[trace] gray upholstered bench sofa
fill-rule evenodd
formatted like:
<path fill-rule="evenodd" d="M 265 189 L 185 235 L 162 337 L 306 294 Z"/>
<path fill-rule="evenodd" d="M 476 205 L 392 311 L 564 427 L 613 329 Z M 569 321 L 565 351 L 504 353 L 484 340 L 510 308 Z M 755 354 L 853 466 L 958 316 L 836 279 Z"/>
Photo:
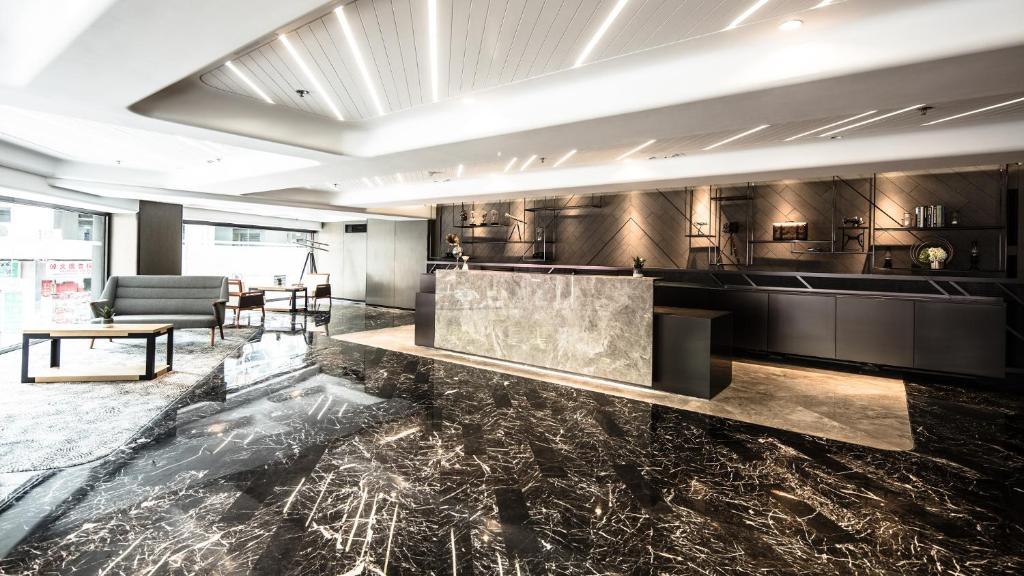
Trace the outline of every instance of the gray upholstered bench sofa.
<path fill-rule="evenodd" d="M 114 308 L 114 323 L 172 323 L 175 328 L 211 328 L 211 346 L 215 336 L 215 330 L 219 328 L 223 340 L 223 325 L 225 308 L 228 298 L 227 278 L 220 276 L 113 276 L 109 278 L 99 300 L 91 303 L 94 322 L 100 322 L 100 309 L 106 306 Z"/>

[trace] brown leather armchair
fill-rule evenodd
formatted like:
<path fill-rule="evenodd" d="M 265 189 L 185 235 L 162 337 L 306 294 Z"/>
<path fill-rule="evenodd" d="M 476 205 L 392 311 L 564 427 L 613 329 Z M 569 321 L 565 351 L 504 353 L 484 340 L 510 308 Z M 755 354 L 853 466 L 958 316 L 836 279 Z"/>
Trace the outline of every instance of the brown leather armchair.
<path fill-rule="evenodd" d="M 265 296 L 263 291 L 259 290 L 245 291 L 242 281 L 237 279 L 228 279 L 228 301 L 225 307 L 234 312 L 235 326 L 239 327 L 240 313 L 244 311 L 260 310 L 261 314 L 261 323 L 265 322 Z"/>
<path fill-rule="evenodd" d="M 313 305 L 313 311 L 318 310 L 318 299 L 327 299 L 330 309 L 332 301 L 331 286 L 329 282 L 330 275 L 325 273 L 318 273 L 316 274 L 307 274 L 305 277 L 306 285 L 313 287 L 312 293 Z"/>

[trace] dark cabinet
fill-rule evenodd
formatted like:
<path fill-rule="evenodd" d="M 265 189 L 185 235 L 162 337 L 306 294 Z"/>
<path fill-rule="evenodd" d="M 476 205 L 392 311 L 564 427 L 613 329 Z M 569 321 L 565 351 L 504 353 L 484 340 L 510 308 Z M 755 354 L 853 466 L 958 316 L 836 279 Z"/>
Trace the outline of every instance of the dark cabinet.
<path fill-rule="evenodd" d="M 836 358 L 836 297 L 826 296 L 795 294 L 769 294 L 768 350 L 773 352 L 827 358 Z"/>
<path fill-rule="evenodd" d="M 1001 378 L 1005 376 L 1005 305 L 997 305 L 931 302 L 917 302 L 915 306 L 914 367 L 918 369 L 967 374 Z"/>
<path fill-rule="evenodd" d="M 414 342 L 416 346 L 434 347 L 435 335 L 435 293 L 420 293 L 415 294 L 414 329 Z"/>
<path fill-rule="evenodd" d="M 960 301 L 938 297 L 926 300 L 912 297 L 801 293 L 694 287 L 656 287 L 655 298 L 658 305 L 729 311 L 733 316 L 733 344 L 737 350 L 762 351 L 950 373 L 1001 378 L 1005 376 L 1006 332 L 1005 305 L 994 298 L 992 304 Z"/>
<path fill-rule="evenodd" d="M 733 313 L 733 345 L 738 348 L 762 352 L 767 350 L 769 318 L 769 294 L 763 293 L 738 291 L 712 290 L 708 300 L 708 309 L 729 311 Z"/>
<path fill-rule="evenodd" d="M 655 303 L 660 306 L 666 306 L 728 311 L 733 315 L 733 344 L 735 348 L 763 352 L 767 350 L 768 319 L 768 294 L 760 292 L 696 287 L 663 287 L 655 286 Z"/>
<path fill-rule="evenodd" d="M 885 298 L 847 297 L 836 297 L 836 355 L 837 359 L 900 367 L 914 367 L 914 301 Z"/>
<path fill-rule="evenodd" d="M 722 311 L 657 306 L 654 311 L 653 389 L 707 399 L 712 398 L 731 384 L 732 375 L 732 314 Z"/>

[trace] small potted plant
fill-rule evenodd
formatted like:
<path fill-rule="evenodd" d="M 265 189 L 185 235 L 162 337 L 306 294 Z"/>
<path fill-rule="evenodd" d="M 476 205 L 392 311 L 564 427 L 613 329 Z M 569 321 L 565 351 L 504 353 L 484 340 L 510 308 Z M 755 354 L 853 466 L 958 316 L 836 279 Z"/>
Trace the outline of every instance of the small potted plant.
<path fill-rule="evenodd" d="M 633 260 L 633 277 L 643 277 L 643 268 L 646 262 L 646 259 L 640 256 L 635 256 Z"/>
<path fill-rule="evenodd" d="M 946 250 L 940 247 L 931 247 L 926 250 L 927 258 L 933 270 L 940 270 L 944 268 L 944 264 L 948 257 Z"/>
<path fill-rule="evenodd" d="M 115 312 L 114 308 L 106 305 L 97 310 L 101 318 L 101 322 L 105 327 L 109 327 L 113 325 Z"/>

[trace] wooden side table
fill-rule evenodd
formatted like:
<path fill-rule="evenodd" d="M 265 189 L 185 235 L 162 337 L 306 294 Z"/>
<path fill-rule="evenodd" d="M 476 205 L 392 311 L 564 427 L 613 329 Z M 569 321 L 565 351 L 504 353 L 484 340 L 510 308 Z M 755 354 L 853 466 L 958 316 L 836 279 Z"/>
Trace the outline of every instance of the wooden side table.
<path fill-rule="evenodd" d="M 25 383 L 60 382 L 86 382 L 151 380 L 173 369 L 173 325 L 169 324 L 81 324 L 76 325 L 58 325 L 36 328 L 25 328 L 23 332 L 21 382 Z M 60 365 L 61 340 L 66 339 L 146 339 L 146 353 L 144 369 L 137 365 L 123 367 L 95 366 L 64 370 Z M 50 339 L 50 369 L 34 376 L 29 376 L 29 356 L 31 340 Z M 166 335 L 167 342 L 166 363 L 157 367 L 155 357 L 155 340 L 160 335 Z"/>

